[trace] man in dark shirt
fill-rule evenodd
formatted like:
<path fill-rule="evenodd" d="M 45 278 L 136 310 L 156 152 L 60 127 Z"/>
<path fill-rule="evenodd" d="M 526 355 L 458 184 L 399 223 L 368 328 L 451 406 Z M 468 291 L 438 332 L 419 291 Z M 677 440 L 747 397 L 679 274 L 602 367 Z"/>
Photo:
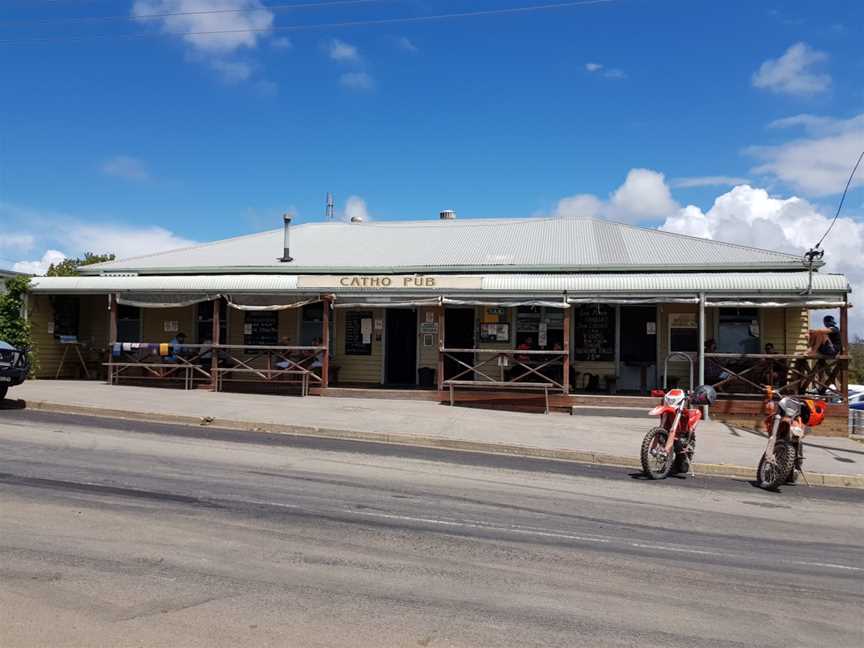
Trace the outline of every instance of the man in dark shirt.
<path fill-rule="evenodd" d="M 809 355 L 820 355 L 830 357 L 835 357 L 840 353 L 842 344 L 840 334 L 840 330 L 833 316 L 828 315 L 823 318 L 824 328 L 811 330 L 809 335 L 810 347 L 808 351 Z"/>

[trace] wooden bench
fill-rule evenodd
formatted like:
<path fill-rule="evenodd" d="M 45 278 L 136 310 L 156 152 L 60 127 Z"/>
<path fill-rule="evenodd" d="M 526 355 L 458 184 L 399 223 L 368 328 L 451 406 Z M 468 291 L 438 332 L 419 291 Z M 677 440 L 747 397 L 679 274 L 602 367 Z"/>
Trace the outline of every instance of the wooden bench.
<path fill-rule="evenodd" d="M 300 384 L 301 388 L 301 396 L 307 396 L 309 392 L 309 378 L 310 372 L 296 369 L 277 369 L 261 368 L 263 369 L 249 368 L 223 367 L 216 369 L 216 391 L 221 391 L 224 383 L 226 379 L 224 375 L 229 373 L 250 374 L 255 374 L 262 378 L 264 382 L 277 382 L 274 378 L 278 378 L 282 376 L 288 376 L 289 380 L 277 381 L 292 384 Z M 299 379 L 290 380 L 290 376 L 299 376 Z"/>
<path fill-rule="evenodd" d="M 556 386 L 551 383 L 533 382 L 480 381 L 466 380 L 445 380 L 444 385 L 449 387 L 450 399 L 450 405 L 454 407 L 455 397 L 455 388 L 470 388 L 508 390 L 513 389 L 518 390 L 543 391 L 545 399 L 545 413 L 550 414 L 549 399 L 549 389 Z"/>

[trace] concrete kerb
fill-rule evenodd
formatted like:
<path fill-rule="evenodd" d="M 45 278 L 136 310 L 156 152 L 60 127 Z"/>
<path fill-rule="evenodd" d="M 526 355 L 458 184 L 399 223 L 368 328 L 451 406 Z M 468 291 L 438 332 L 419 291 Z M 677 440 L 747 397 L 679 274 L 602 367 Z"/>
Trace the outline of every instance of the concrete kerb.
<path fill-rule="evenodd" d="M 488 443 L 440 438 L 315 427 L 218 419 L 206 423 L 223 428 L 244 431 L 252 431 L 287 435 L 371 442 L 399 445 L 516 456 L 637 469 L 641 469 L 639 458 L 632 456 L 622 456 L 586 451 L 553 449 L 498 443 Z M 27 408 L 32 410 L 85 415 L 113 419 L 134 420 L 201 427 L 201 417 L 139 412 L 36 401 L 27 401 Z M 692 469 L 698 474 L 752 480 L 756 477 L 756 468 L 723 464 L 695 463 Z M 806 472 L 806 479 L 812 485 L 864 489 L 864 475 L 842 475 Z"/>

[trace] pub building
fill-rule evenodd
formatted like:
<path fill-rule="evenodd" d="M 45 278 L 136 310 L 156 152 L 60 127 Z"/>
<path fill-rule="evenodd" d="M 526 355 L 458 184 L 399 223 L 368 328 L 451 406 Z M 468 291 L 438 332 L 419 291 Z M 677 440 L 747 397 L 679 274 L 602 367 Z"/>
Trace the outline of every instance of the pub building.
<path fill-rule="evenodd" d="M 39 356 L 40 378 L 99 378 L 113 382 L 333 396 L 404 397 L 503 406 L 536 405 L 546 410 L 589 404 L 642 406 L 653 388 L 715 383 L 721 398 L 711 414 L 728 418 L 757 416 L 765 384 L 792 394 L 821 393 L 831 402 L 828 414 L 845 423 L 848 281 L 794 255 L 587 218 L 459 219 L 449 210 L 427 221 L 317 222 L 293 226 L 288 216 L 280 229 L 80 268 L 80 277 L 34 277 L 27 307 Z M 836 358 L 807 357 L 810 309 L 837 309 L 844 347 Z"/>

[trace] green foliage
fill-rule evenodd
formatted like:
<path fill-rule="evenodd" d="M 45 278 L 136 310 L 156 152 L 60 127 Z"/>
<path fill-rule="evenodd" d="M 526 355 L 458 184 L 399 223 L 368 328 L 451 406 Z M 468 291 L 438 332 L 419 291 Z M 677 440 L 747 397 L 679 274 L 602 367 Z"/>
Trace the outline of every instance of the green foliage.
<path fill-rule="evenodd" d="M 858 384 L 864 384 L 864 338 L 858 337 L 855 341 L 849 345 L 850 364 L 849 371 L 849 383 Z"/>
<path fill-rule="evenodd" d="M 0 339 L 18 348 L 31 346 L 31 326 L 24 316 L 24 310 L 25 296 L 28 290 L 30 278 L 26 276 L 16 276 L 5 280 L 5 293 L 0 294 Z"/>
<path fill-rule="evenodd" d="M 87 265 L 111 261 L 115 260 L 115 254 L 111 253 L 107 254 L 96 254 L 86 251 L 83 258 L 69 258 L 57 264 L 51 264 L 47 272 L 47 276 L 74 276 L 78 275 L 77 267 Z"/>

